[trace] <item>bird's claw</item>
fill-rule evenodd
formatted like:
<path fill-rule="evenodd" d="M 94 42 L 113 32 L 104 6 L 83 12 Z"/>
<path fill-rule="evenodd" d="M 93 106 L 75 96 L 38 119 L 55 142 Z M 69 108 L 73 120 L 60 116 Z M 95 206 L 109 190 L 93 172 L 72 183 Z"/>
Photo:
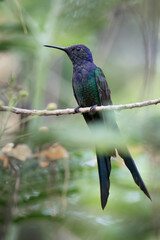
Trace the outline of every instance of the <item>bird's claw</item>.
<path fill-rule="evenodd" d="M 80 106 L 77 106 L 74 110 L 75 113 L 78 113 L 79 112 Z"/>
<path fill-rule="evenodd" d="M 98 105 L 97 104 L 92 106 L 91 105 L 90 111 L 93 112 L 94 112 L 96 108 Z"/>

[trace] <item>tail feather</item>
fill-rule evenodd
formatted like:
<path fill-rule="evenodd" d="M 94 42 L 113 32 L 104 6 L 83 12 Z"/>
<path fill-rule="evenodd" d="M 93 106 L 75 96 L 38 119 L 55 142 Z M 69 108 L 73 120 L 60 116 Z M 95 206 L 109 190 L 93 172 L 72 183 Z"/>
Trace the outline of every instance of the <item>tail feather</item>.
<path fill-rule="evenodd" d="M 105 155 L 103 154 L 97 153 L 97 159 L 99 175 L 100 186 L 101 198 L 101 203 L 102 209 L 104 209 L 107 203 L 108 197 L 109 196 L 110 180 L 111 165 L 110 158 L 115 155 L 115 149 L 112 150 L 109 155 Z M 150 195 L 145 185 L 133 160 L 124 142 L 122 140 L 123 150 L 123 151 L 117 147 L 116 147 L 120 156 L 122 157 L 125 163 L 125 164 L 130 171 L 135 182 L 149 199 L 151 199 Z M 88 113 L 83 113 L 83 115 L 87 124 L 93 123 L 102 120 L 102 116 L 98 113 L 93 114 L 95 115 L 91 115 Z M 120 133 L 119 129 L 116 123 L 113 118 L 113 121 L 111 121 L 111 128 L 118 132 L 119 135 Z M 110 120 L 109 123 L 110 125 Z"/>
<path fill-rule="evenodd" d="M 109 194 L 110 182 L 109 178 L 110 176 L 111 167 L 110 156 L 99 154 L 97 154 L 98 171 L 99 173 L 100 188 L 101 196 L 101 203 L 102 209 L 104 209 L 106 205 L 108 198 Z"/>
<path fill-rule="evenodd" d="M 126 151 L 125 152 L 125 153 L 121 152 L 122 151 L 118 151 L 119 154 L 123 159 L 125 163 L 125 164 L 130 171 L 132 175 L 135 182 L 145 194 L 151 201 L 151 199 L 150 195 L 142 179 L 136 166 L 134 161 L 131 156 L 128 150 Z M 126 152 L 128 152 L 127 153 L 126 155 Z"/>

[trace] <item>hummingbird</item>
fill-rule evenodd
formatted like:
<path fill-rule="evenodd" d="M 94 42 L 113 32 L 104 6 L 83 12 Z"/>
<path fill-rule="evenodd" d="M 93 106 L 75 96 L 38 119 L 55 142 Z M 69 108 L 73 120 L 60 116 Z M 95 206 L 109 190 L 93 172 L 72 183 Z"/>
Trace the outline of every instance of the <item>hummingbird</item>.
<path fill-rule="evenodd" d="M 77 113 L 80 107 L 90 107 L 90 113 L 83 113 L 83 116 L 86 122 L 89 126 L 97 122 L 107 126 L 106 129 L 108 128 L 112 129 L 118 133 L 120 137 L 120 132 L 114 116 L 114 114 L 110 117 L 109 112 L 106 118 L 106 123 L 104 123 L 104 119 L 103 115 L 99 112 L 95 111 L 96 106 L 107 105 L 112 105 L 111 94 L 109 87 L 104 74 L 102 70 L 94 64 L 92 54 L 89 48 L 81 44 L 79 44 L 68 47 L 63 47 L 48 45 L 44 45 L 45 47 L 54 48 L 64 51 L 70 59 L 73 65 L 73 71 L 72 84 L 74 95 L 79 106 L 74 109 Z M 111 162 L 111 157 L 116 156 L 116 148 L 118 153 L 131 173 L 133 178 L 135 182 L 139 187 L 146 195 L 150 199 L 151 199 L 150 195 L 144 183 L 133 159 L 127 147 L 124 142 L 122 149 L 115 145 L 112 150 L 106 150 L 105 154 L 100 152 L 101 151 L 96 150 L 97 161 L 99 176 L 100 187 L 101 203 L 102 209 L 104 209 L 107 203 L 109 195 L 110 182 Z"/>

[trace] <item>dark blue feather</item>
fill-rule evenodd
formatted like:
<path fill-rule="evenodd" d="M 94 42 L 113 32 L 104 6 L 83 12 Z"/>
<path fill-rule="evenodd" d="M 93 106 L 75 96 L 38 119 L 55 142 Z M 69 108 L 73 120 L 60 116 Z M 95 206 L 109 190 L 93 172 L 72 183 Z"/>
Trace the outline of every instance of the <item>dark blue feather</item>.
<path fill-rule="evenodd" d="M 101 199 L 101 203 L 102 209 L 104 209 L 106 205 L 108 198 L 109 194 L 110 182 L 109 176 L 110 178 L 111 165 L 110 160 L 110 156 L 98 154 L 97 152 L 97 160 L 99 176 L 100 185 Z"/>

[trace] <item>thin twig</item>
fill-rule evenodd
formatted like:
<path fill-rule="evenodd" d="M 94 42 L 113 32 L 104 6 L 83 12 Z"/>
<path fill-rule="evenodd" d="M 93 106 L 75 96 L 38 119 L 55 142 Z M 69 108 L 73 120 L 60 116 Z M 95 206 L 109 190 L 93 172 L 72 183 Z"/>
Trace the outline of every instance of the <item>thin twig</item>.
<path fill-rule="evenodd" d="M 70 114 L 75 114 L 75 110 L 73 108 L 63 109 L 51 110 L 32 110 L 19 108 L 6 106 L 1 106 L 0 109 L 0 111 L 13 112 L 11 113 L 20 114 L 30 115 L 45 116 L 61 115 Z M 130 104 L 126 104 L 122 105 L 123 104 L 117 105 L 99 106 L 96 107 L 94 111 L 113 110 L 123 110 L 127 109 L 138 108 L 156 104 L 159 104 L 160 102 L 160 98 L 157 99 L 140 102 Z M 77 113 L 83 113 L 90 112 L 90 107 L 86 107 L 84 108 L 79 108 L 79 112 Z"/>
<path fill-rule="evenodd" d="M 20 21 L 22 25 L 24 33 L 25 34 L 27 35 L 28 33 L 28 31 L 23 17 L 20 4 L 19 4 L 18 0 L 15 0 L 15 3 L 18 10 Z"/>
<path fill-rule="evenodd" d="M 18 166 L 18 165 L 15 164 L 13 160 L 9 159 L 9 163 L 11 167 L 12 168 L 16 175 L 16 179 L 14 192 L 13 197 L 13 213 L 19 212 L 18 207 L 18 194 L 20 186 L 20 170 Z"/>
<path fill-rule="evenodd" d="M 67 206 L 67 194 L 69 182 L 70 176 L 70 170 L 69 165 L 67 159 L 64 159 L 63 161 L 65 173 L 64 180 L 62 195 L 62 206 L 61 213 L 64 214 L 66 210 Z"/>

